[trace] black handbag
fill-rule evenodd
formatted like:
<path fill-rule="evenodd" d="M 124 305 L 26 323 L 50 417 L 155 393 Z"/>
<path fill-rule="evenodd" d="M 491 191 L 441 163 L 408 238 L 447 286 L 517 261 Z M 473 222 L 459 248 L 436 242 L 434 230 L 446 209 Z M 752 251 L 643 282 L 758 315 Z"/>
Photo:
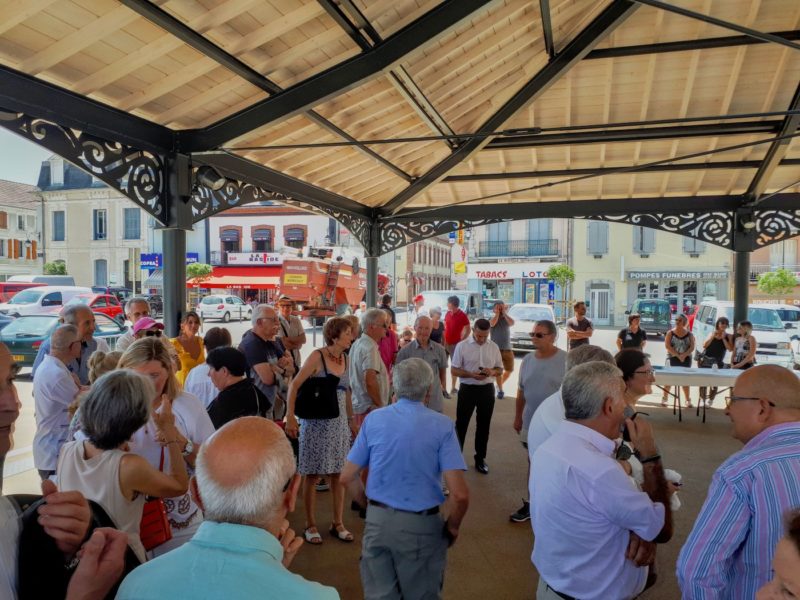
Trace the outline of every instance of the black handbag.
<path fill-rule="evenodd" d="M 295 414 L 298 418 L 307 419 L 317 419 L 326 420 L 339 418 L 339 406 L 337 390 L 340 381 L 339 377 L 328 372 L 324 355 L 318 349 L 326 377 L 310 377 L 301 385 L 297 393 L 295 405 Z"/>

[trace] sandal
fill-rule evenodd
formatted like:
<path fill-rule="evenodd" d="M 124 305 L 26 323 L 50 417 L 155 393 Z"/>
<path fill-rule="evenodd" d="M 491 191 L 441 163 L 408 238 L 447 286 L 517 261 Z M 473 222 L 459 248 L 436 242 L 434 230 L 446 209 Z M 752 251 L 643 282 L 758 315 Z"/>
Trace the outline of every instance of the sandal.
<path fill-rule="evenodd" d="M 668 405 L 668 400 L 666 396 L 662 396 L 661 405 L 663 407 L 667 407 Z"/>
<path fill-rule="evenodd" d="M 319 545 L 323 543 L 323 539 L 319 532 L 315 526 L 305 529 L 303 534 L 306 542 L 312 545 Z M 316 530 L 312 532 L 311 529 Z"/>
<path fill-rule="evenodd" d="M 352 533 L 345 529 L 342 523 L 337 524 L 333 523 L 329 531 L 330 534 L 339 540 L 346 543 L 350 543 L 354 541 L 354 537 Z"/>

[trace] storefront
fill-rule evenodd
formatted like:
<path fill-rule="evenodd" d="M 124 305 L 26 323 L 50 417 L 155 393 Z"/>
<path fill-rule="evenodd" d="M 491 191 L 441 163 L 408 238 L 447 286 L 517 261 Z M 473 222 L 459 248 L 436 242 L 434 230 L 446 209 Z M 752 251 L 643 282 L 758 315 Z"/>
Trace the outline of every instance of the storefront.
<path fill-rule="evenodd" d="M 693 307 L 704 300 L 727 300 L 730 274 L 728 270 L 687 271 L 659 270 L 655 271 L 633 270 L 627 272 L 628 290 L 628 306 L 636 299 L 657 298 L 668 300 L 674 313 L 680 312 L 688 314 L 692 312 Z"/>
<path fill-rule="evenodd" d="M 549 263 L 471 263 L 468 267 L 468 290 L 480 292 L 485 299 L 492 299 L 501 300 L 508 304 L 525 303 L 552 303 L 556 297 L 557 289 L 554 283 L 547 278 L 547 269 L 553 264 Z"/>

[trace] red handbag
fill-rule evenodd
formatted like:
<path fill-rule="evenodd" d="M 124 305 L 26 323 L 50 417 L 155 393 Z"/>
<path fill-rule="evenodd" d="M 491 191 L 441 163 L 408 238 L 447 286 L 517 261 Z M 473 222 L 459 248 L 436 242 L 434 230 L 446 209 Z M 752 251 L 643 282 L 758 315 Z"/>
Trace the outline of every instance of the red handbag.
<path fill-rule="evenodd" d="M 151 498 L 144 504 L 142 518 L 139 531 L 140 539 L 145 549 L 149 551 L 158 546 L 172 539 L 172 532 L 164 502 L 162 498 Z M 164 450 L 162 446 L 159 470 L 163 472 L 164 456 Z"/>

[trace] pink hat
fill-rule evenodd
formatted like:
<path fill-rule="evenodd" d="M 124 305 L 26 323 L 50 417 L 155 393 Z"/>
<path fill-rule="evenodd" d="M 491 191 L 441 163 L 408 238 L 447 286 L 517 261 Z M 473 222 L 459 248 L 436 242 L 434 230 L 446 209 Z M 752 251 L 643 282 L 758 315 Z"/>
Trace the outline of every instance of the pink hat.
<path fill-rule="evenodd" d="M 155 320 L 149 317 L 143 317 L 136 322 L 133 327 L 133 331 L 134 335 L 138 333 L 143 330 L 154 328 L 164 330 L 164 325 L 155 321 Z"/>

